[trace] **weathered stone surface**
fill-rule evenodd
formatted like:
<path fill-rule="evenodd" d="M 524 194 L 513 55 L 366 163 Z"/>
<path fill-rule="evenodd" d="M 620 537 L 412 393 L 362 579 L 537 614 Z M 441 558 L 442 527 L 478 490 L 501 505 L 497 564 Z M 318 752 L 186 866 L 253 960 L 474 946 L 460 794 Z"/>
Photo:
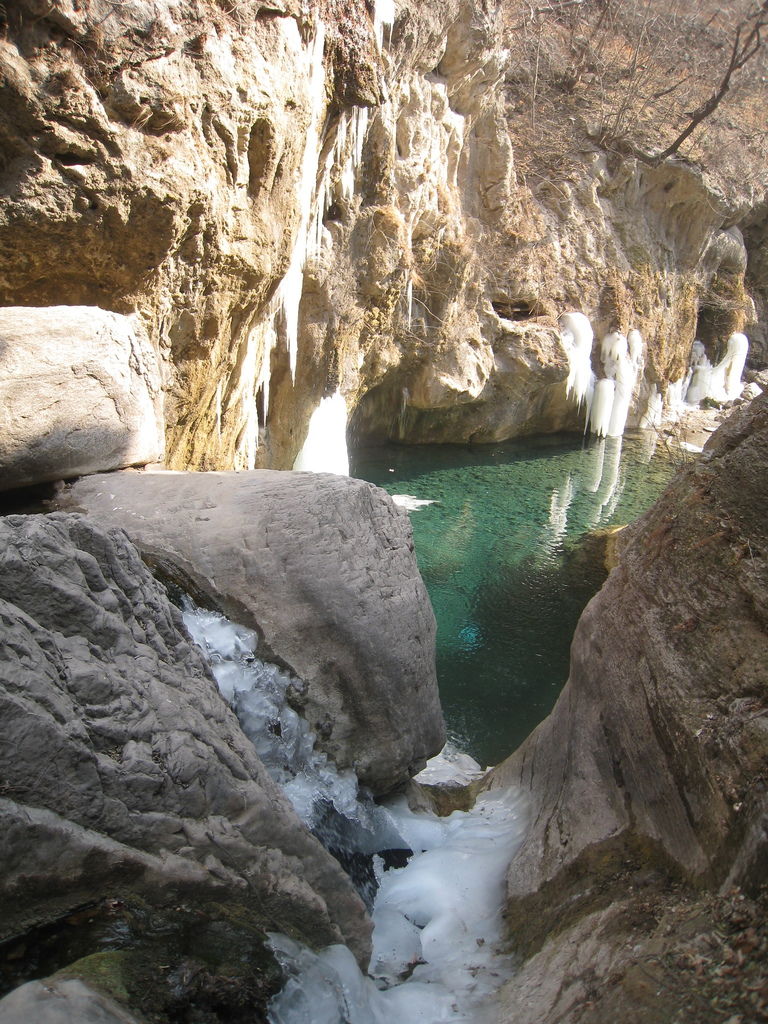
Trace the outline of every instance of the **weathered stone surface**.
<path fill-rule="evenodd" d="M 0 1024 L 74 1024 L 138 1024 L 137 1019 L 111 1000 L 94 991 L 77 979 L 50 979 L 44 982 L 30 982 L 18 988 L 0 1001 Z"/>
<path fill-rule="evenodd" d="M 93 307 L 0 308 L 0 490 L 161 460 L 165 448 L 162 390 L 158 359 L 139 320 Z"/>
<path fill-rule="evenodd" d="M 624 897 L 606 909 L 594 912 L 553 937 L 527 962 L 501 992 L 499 1024 L 603 1024 L 627 1021 L 636 1024 L 717 1024 L 723 1020 L 758 1021 L 765 1012 L 766 954 L 768 950 L 768 928 L 765 917 L 765 897 L 755 902 L 736 890 L 719 897 L 703 894 L 656 892 L 640 871 L 628 877 Z"/>
<path fill-rule="evenodd" d="M 530 793 L 532 829 L 508 873 L 508 915 L 515 937 L 526 949 L 624 890 L 626 864 L 638 863 L 695 884 L 757 886 L 763 878 L 768 842 L 765 773 L 768 766 L 768 670 L 768 398 L 761 396 L 732 416 L 709 441 L 701 458 L 679 474 L 653 509 L 628 530 L 619 563 L 581 617 L 572 645 L 570 678 L 552 714 L 509 760 L 492 773 L 490 785 L 516 783 Z"/>
<path fill-rule="evenodd" d="M 751 253 L 750 288 L 765 299 L 764 210 L 757 202 L 762 161 L 754 163 L 754 181 L 735 176 L 728 201 L 696 166 L 679 158 L 655 167 L 601 148 L 594 133 L 571 134 L 591 116 L 590 96 L 558 90 L 564 130 L 553 155 L 531 129 L 530 83 L 517 80 L 499 28 L 510 5 L 436 0 L 396 5 L 396 22 L 379 51 L 365 0 L 315 3 L 224 4 L 206 0 L 137 0 L 131 3 L 17 0 L 0 19 L 1 132 L 7 157 L 0 171 L 0 303 L 89 304 L 122 312 L 139 312 L 164 362 L 168 466 L 180 469 L 289 468 L 301 447 L 312 410 L 338 381 L 358 436 L 413 441 L 479 441 L 582 426 L 576 405 L 565 401 L 566 364 L 555 317 L 568 308 L 590 314 L 599 340 L 606 329 L 638 327 L 649 342 L 646 377 L 661 390 L 681 374 L 697 329 L 715 354 L 722 311 L 740 321 L 757 319 L 743 286 L 745 250 L 733 225 L 742 221 Z M 297 320 L 298 364 L 291 368 L 288 323 Z M 763 329 L 756 330 L 757 348 L 765 352 Z"/>
<path fill-rule="evenodd" d="M 178 910 L 190 900 L 199 913 L 201 930 L 217 912 L 204 909 L 220 901 L 236 919 L 239 910 L 263 928 L 293 931 L 315 944 L 345 940 L 363 961 L 368 956 L 370 924 L 362 904 L 341 868 L 299 821 L 285 797 L 263 767 L 182 626 L 180 616 L 122 531 L 106 530 L 78 514 L 55 513 L 49 516 L 13 516 L 0 520 L 0 621 L 3 639 L 0 675 L 2 705 L 0 831 L 0 933 L 5 938 L 54 919 L 76 907 L 114 896 Z"/>
<path fill-rule="evenodd" d="M 321 474 L 256 471 L 249 473 L 139 473 L 131 471 L 82 479 L 71 486 L 61 500 L 65 505 L 81 507 L 105 524 L 122 526 L 147 559 L 164 573 L 245 625 L 258 630 L 267 653 L 283 662 L 307 685 L 299 698 L 320 745 L 341 766 L 352 765 L 363 783 L 379 794 L 390 790 L 416 772 L 444 744 L 444 730 L 437 689 L 434 658 L 435 619 L 414 558 L 409 519 L 380 489 L 358 480 Z"/>

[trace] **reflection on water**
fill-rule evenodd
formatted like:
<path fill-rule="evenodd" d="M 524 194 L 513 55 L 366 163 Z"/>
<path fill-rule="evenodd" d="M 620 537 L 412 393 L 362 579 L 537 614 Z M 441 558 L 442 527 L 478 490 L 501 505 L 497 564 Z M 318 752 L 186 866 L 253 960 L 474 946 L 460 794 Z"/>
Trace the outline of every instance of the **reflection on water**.
<path fill-rule="evenodd" d="M 432 504 L 411 508 L 417 558 L 434 607 L 438 625 L 437 663 L 443 707 L 451 737 L 481 762 L 491 765 L 510 753 L 548 713 L 567 677 L 569 646 L 578 616 L 605 576 L 601 566 L 574 562 L 572 550 L 584 533 L 633 520 L 655 500 L 674 470 L 667 457 L 655 453 L 651 435 L 586 442 L 564 436 L 478 447 L 441 446 L 389 447 L 360 451 L 352 455 L 352 474 L 380 485 L 393 494 L 409 495 Z"/>

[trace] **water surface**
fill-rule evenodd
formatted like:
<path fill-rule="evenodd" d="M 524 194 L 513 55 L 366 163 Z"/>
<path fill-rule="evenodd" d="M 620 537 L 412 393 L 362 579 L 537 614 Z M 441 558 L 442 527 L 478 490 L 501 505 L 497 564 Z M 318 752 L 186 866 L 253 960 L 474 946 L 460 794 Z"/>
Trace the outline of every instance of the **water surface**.
<path fill-rule="evenodd" d="M 407 495 L 434 503 L 411 511 L 417 559 L 434 607 L 438 625 L 437 666 L 442 704 L 451 738 L 484 764 L 494 764 L 510 753 L 550 711 L 567 677 L 570 642 L 579 614 L 606 577 L 602 566 L 577 554 L 585 533 L 632 521 L 652 504 L 675 469 L 667 451 L 654 451 L 655 435 L 587 442 L 578 437 L 562 435 L 486 446 L 389 446 L 352 453 L 351 474 L 378 484 L 394 495 Z"/>

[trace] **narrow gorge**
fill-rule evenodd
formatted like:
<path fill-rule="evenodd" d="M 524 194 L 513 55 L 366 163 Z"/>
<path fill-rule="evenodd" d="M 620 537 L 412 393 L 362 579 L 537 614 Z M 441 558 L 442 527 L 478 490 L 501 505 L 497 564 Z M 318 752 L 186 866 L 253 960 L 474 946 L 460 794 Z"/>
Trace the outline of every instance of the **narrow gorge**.
<path fill-rule="evenodd" d="M 768 171 L 766 3 L 602 0 L 424 0 L 7 0 L 0 4 L 0 761 L 0 1024 L 253 1024 L 439 1024 L 747 1024 L 768 1020 L 768 709 Z M 487 689 L 488 718 L 466 738 L 447 678 L 450 662 L 464 692 Z M 661 459 L 646 499 L 625 481 L 627 451 L 642 465 Z M 538 652 L 526 652 L 511 620 L 527 600 L 538 631 Z M 407 459 L 434 455 L 453 475 L 408 478 Z M 493 686 L 486 667 L 491 633 L 509 634 Z M 563 457 L 560 481 L 539 487 L 539 460 Z M 555 640 L 567 591 L 576 634 Z"/>

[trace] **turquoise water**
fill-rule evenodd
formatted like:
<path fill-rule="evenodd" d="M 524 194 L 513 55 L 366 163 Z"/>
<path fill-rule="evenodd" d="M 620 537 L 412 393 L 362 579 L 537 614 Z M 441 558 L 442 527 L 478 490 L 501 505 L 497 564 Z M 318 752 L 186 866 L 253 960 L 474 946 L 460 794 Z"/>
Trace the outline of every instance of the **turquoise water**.
<path fill-rule="evenodd" d="M 483 764 L 494 764 L 509 754 L 550 711 L 567 677 L 570 642 L 580 612 L 605 579 L 602 567 L 578 556 L 579 541 L 586 532 L 632 521 L 654 502 L 674 470 L 667 453 L 654 453 L 652 436 L 586 442 L 569 435 L 483 446 L 389 446 L 352 453 L 351 473 L 385 488 L 392 495 L 408 495 L 434 503 L 411 511 L 416 553 L 438 622 L 437 665 L 442 703 L 450 736 Z"/>

